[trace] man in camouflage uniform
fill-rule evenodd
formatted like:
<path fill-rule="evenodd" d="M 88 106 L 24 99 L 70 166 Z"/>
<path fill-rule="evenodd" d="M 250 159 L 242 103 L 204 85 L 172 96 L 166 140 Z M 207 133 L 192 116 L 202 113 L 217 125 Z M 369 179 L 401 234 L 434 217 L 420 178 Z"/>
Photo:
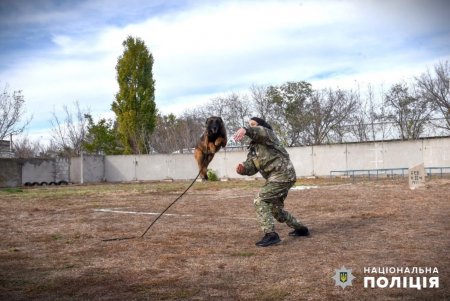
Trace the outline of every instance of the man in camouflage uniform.
<path fill-rule="evenodd" d="M 297 219 L 284 209 L 284 201 L 288 194 L 289 189 L 293 186 L 296 180 L 295 170 L 287 152 L 282 146 L 272 130 L 271 126 L 261 118 L 253 117 L 249 122 L 249 127 L 239 129 L 234 136 L 235 141 L 241 141 L 245 135 L 251 138 L 247 160 L 236 167 L 237 174 L 252 176 L 258 172 L 267 180 L 254 201 L 258 220 L 265 234 L 263 238 L 255 244 L 258 246 L 264 247 L 281 242 L 279 235 L 275 232 L 274 217 L 278 222 L 285 223 L 294 230 L 288 234 L 292 236 L 305 236 L 309 235 L 308 228 L 301 224 Z"/>

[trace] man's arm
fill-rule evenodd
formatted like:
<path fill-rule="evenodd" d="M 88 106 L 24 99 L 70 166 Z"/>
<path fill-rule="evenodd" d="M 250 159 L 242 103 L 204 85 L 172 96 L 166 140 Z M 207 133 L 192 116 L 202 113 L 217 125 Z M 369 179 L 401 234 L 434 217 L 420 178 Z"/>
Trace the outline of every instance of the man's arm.
<path fill-rule="evenodd" d="M 251 176 L 257 173 L 258 171 L 255 165 L 254 166 L 253 160 L 248 157 L 246 161 L 242 163 L 238 164 L 238 165 L 236 168 L 236 172 L 239 174 L 244 175 Z"/>
<path fill-rule="evenodd" d="M 268 134 L 266 128 L 265 128 L 261 126 L 255 126 L 257 127 L 253 127 L 245 128 L 245 135 L 246 135 L 251 138 L 251 140 L 255 142 L 255 143 L 262 144 L 266 141 L 270 139 Z"/>

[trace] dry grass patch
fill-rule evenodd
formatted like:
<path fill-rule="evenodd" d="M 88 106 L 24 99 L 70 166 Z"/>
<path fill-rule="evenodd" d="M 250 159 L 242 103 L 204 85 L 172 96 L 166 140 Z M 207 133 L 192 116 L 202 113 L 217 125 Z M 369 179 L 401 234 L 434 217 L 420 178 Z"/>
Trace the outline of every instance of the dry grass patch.
<path fill-rule="evenodd" d="M 450 198 L 450 180 L 432 180 L 422 189 L 410 191 L 406 182 L 383 180 L 352 183 L 319 179 L 299 180 L 300 185 L 321 186 L 316 189 L 291 191 L 285 207 L 311 228 L 311 238 L 294 238 L 287 235 L 290 229 L 284 225 L 276 225 L 283 242 L 270 248 L 257 248 L 253 244 L 263 236 L 256 222 L 252 201 L 263 181 L 238 181 L 198 183 L 169 211 L 171 215 L 163 216 L 143 239 L 102 243 L 103 238 L 140 235 L 155 217 L 144 213 L 159 213 L 188 186 L 189 182 L 111 184 L 79 186 L 29 188 L 11 191 L 0 190 L 0 226 L 2 237 L 0 244 L 0 300 L 368 300 L 449 300 Z M 363 289 L 363 267 L 392 267 L 435 267 L 439 269 L 440 289 Z M 334 270 L 344 266 L 353 269 L 354 279 L 353 286 L 343 289 L 335 286 L 332 278 Z M 101 212 L 96 209 L 113 208 L 119 212 Z"/>

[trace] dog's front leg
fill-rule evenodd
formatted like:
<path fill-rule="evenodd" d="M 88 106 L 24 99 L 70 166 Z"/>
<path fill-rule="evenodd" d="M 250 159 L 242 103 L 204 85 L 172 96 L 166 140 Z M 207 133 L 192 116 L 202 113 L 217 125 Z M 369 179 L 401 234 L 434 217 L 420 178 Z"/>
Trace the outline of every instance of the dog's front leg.
<path fill-rule="evenodd" d="M 222 137 L 218 137 L 215 141 L 215 143 L 214 141 L 215 146 L 219 146 L 222 145 L 222 144 L 224 140 L 224 138 Z"/>
<path fill-rule="evenodd" d="M 209 142 L 207 146 L 208 152 L 208 154 L 215 154 L 217 150 L 216 145 L 215 143 L 211 142 Z"/>

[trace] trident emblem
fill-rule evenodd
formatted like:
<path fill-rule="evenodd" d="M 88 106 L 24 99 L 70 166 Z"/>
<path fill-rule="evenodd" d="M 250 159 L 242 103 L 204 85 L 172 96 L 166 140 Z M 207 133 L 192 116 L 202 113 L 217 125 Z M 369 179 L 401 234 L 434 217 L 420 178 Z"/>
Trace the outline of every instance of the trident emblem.
<path fill-rule="evenodd" d="M 342 287 L 342 289 L 343 289 L 348 286 L 352 286 L 352 280 L 356 279 L 355 278 L 352 274 L 352 269 L 346 269 L 344 266 L 340 268 L 342 269 L 336 269 L 335 271 L 335 275 L 331 278 L 335 280 L 335 285 L 338 286 Z"/>
<path fill-rule="evenodd" d="M 347 281 L 348 277 L 348 273 L 346 272 L 340 272 L 340 280 L 343 284 L 344 283 Z"/>

